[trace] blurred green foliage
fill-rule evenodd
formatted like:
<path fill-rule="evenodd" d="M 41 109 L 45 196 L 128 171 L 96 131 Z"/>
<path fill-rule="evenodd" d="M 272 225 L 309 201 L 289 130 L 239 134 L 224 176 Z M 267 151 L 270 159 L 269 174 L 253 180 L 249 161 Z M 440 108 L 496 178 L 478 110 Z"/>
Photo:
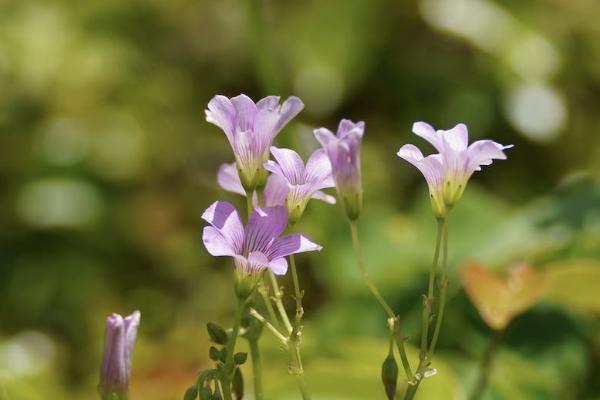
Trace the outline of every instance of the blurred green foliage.
<path fill-rule="evenodd" d="M 133 397 L 147 399 L 178 399 L 207 361 L 208 338 L 203 327 L 209 319 L 229 323 L 233 306 L 230 261 L 210 258 L 199 241 L 200 213 L 216 199 L 227 199 L 243 207 L 242 200 L 217 188 L 214 176 L 220 163 L 234 160 L 222 133 L 204 121 L 203 109 L 214 94 L 299 95 L 307 107 L 278 138 L 278 145 L 292 146 L 305 155 L 317 146 L 310 131 L 319 125 L 333 128 L 341 117 L 367 121 L 363 153 L 365 204 L 361 233 L 371 274 L 402 317 L 403 329 L 414 338 L 418 335 L 421 301 L 434 239 L 435 222 L 431 216 L 424 182 L 416 170 L 394 155 L 404 142 L 424 144 L 410 133 L 411 122 L 422 119 L 444 129 L 465 121 L 473 138 L 487 137 L 515 145 L 507 159 L 476 174 L 450 221 L 451 296 L 439 347 L 438 374 L 424 383 L 419 398 L 462 398 L 474 382 L 478 362 L 490 334 L 459 285 L 458 270 L 471 258 L 500 271 L 520 260 L 549 271 L 553 282 L 541 304 L 512 322 L 498 357 L 486 399 L 600 399 L 600 182 L 600 113 L 600 4 L 591 0 L 567 1 L 420 0 L 413 2 L 382 0 L 277 1 L 273 0 L 159 0 L 5 1 L 0 3 L 0 356 L 0 399 L 94 399 L 106 314 L 141 309 L 142 323 L 134 358 Z M 325 248 L 321 253 L 298 257 L 306 298 L 305 360 L 308 382 L 317 399 L 384 398 L 378 369 L 386 355 L 386 320 L 361 283 L 351 251 L 348 228 L 340 209 L 311 203 L 300 228 Z M 297 398 L 283 352 L 266 339 L 267 393 L 274 399 Z"/>

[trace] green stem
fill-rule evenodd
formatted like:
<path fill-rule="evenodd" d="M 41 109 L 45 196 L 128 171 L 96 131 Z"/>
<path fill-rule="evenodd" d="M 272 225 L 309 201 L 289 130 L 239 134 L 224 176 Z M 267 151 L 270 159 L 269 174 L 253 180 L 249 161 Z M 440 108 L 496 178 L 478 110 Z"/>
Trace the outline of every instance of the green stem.
<path fill-rule="evenodd" d="M 499 330 L 500 331 L 495 331 L 487 346 L 480 364 L 479 375 L 477 381 L 471 394 L 469 397 L 470 400 L 476 400 L 480 399 L 484 392 L 492 369 L 493 360 L 502 341 L 503 331 Z"/>
<path fill-rule="evenodd" d="M 444 248 L 443 255 L 442 274 L 440 282 L 440 300 L 438 306 L 438 313 L 436 319 L 436 323 L 431 343 L 429 349 L 429 354 L 433 355 L 435 351 L 441 328 L 446 304 L 448 281 L 448 268 L 447 264 L 448 254 L 448 231 L 447 220 L 445 220 L 443 228 L 443 244 Z"/>
<path fill-rule="evenodd" d="M 263 281 L 261 285 L 262 286 L 259 290 L 268 313 L 270 320 L 276 325 L 279 330 L 283 330 L 281 324 L 276 314 L 272 303 L 268 293 L 268 288 Z"/>
<path fill-rule="evenodd" d="M 293 328 L 288 317 L 284 306 L 282 300 L 282 294 L 277 281 L 273 273 L 269 269 L 266 274 L 268 275 L 271 283 L 272 288 L 274 292 L 274 299 L 276 306 L 284 325 L 288 335 L 292 333 Z"/>
<path fill-rule="evenodd" d="M 303 294 L 300 287 L 294 255 L 293 254 L 289 256 L 293 283 L 295 296 L 296 308 L 295 321 L 295 325 L 298 326 L 301 320 L 304 313 L 302 302 Z"/>
<path fill-rule="evenodd" d="M 254 385 L 254 394 L 256 400 L 264 400 L 264 395 L 262 381 L 262 373 L 260 352 L 258 344 L 258 340 L 249 340 L 250 353 L 252 362 Z"/>
<path fill-rule="evenodd" d="M 254 209 L 252 202 L 252 194 L 248 194 L 246 195 L 246 199 L 247 213 L 249 219 L 252 213 Z"/>
<path fill-rule="evenodd" d="M 358 266 L 361 273 L 363 280 L 366 285 L 385 311 L 391 321 L 391 326 L 393 326 L 393 333 L 396 337 L 396 342 L 406 376 L 409 381 L 413 379 L 413 375 L 411 370 L 410 365 L 406 352 L 404 344 L 404 338 L 401 333 L 399 326 L 399 319 L 385 300 L 375 285 L 370 278 L 363 259 L 358 233 L 358 228 L 356 220 L 350 220 L 353 247 Z"/>
<path fill-rule="evenodd" d="M 430 364 L 438 339 L 446 301 L 447 271 L 448 244 L 447 233 L 447 217 L 438 221 L 438 230 L 434 255 L 430 276 L 428 290 L 428 294 L 424 301 L 424 306 L 422 322 L 423 326 L 422 336 L 420 361 L 415 374 L 415 379 L 409 386 L 404 396 L 404 400 L 411 400 L 413 399 L 424 376 L 425 370 Z M 440 247 L 443 240 L 443 265 L 442 276 L 440 284 L 440 298 L 438 310 L 438 314 L 431 344 L 427 350 L 427 334 L 431 312 L 431 308 L 433 301 L 433 294 L 436 271 L 439 259 Z M 423 338 L 425 338 L 425 352 L 423 352 Z"/>
<path fill-rule="evenodd" d="M 389 318 L 395 319 L 396 315 L 391 308 L 384 299 L 377 288 L 371 280 L 368 274 L 364 261 L 361 250 L 360 245 L 358 234 L 358 229 L 356 220 L 351 220 L 350 222 L 352 237 L 353 248 L 359 269 L 362 275 L 363 280 L 366 285 L 385 311 Z"/>
<path fill-rule="evenodd" d="M 300 343 L 298 339 L 291 341 L 289 348 L 292 360 L 293 365 L 291 371 L 295 378 L 297 382 L 303 400 L 310 400 L 311 398 L 310 394 L 308 391 L 306 383 L 304 377 L 304 372 L 300 352 Z"/>
<path fill-rule="evenodd" d="M 224 365 L 224 375 L 222 379 L 222 387 L 224 400 L 232 400 L 231 385 L 231 381 L 234 371 L 234 356 L 235 346 L 239 332 L 241 321 L 246 305 L 246 301 L 244 300 L 238 299 L 238 304 L 232 332 L 225 346 L 226 358 Z"/>
<path fill-rule="evenodd" d="M 427 355 L 427 347 L 429 336 L 429 328 L 432 308 L 434 300 L 434 285 L 437 272 L 437 266 L 439 262 L 439 255 L 445 224 L 445 219 L 438 221 L 436 242 L 432 266 L 430 271 L 427 296 L 423 298 L 423 308 L 421 325 L 420 362 L 424 362 Z"/>

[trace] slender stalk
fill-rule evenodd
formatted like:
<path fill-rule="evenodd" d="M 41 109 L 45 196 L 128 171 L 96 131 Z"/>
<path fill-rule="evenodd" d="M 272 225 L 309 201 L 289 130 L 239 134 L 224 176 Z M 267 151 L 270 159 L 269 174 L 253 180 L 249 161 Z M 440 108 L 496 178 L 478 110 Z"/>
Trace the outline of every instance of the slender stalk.
<path fill-rule="evenodd" d="M 296 307 L 295 320 L 295 325 L 298 325 L 304 313 L 302 302 L 303 294 L 300 287 L 294 255 L 293 254 L 289 256 L 293 283 Z"/>
<path fill-rule="evenodd" d="M 251 194 L 248 194 L 246 197 L 247 214 L 249 219 L 251 214 L 254 209 L 252 202 Z"/>
<path fill-rule="evenodd" d="M 304 377 L 304 372 L 300 352 L 300 345 L 299 340 L 292 340 L 289 347 L 292 363 L 291 371 L 295 378 L 297 382 L 303 400 L 310 400 L 311 398 L 310 394 L 308 391 L 306 383 Z"/>
<path fill-rule="evenodd" d="M 262 297 L 270 319 L 272 323 L 276 325 L 279 330 L 282 330 L 281 322 L 279 320 L 276 314 L 272 303 L 268 293 L 268 287 L 263 282 L 259 290 L 260 294 Z"/>
<path fill-rule="evenodd" d="M 427 296 L 423 298 L 422 327 L 421 326 L 420 359 L 423 363 L 427 355 L 427 346 L 429 337 L 428 333 L 430 322 L 432 308 L 434 300 L 434 285 L 437 272 L 437 266 L 439 262 L 439 256 L 441 244 L 443 236 L 444 228 L 446 224 L 445 220 L 438 220 L 436 243 L 432 265 L 430 272 L 429 279 Z"/>
<path fill-rule="evenodd" d="M 238 300 L 238 305 L 231 335 L 225 346 L 226 356 L 224 367 L 224 376 L 222 380 L 222 385 L 224 400 L 232 400 L 231 385 L 231 381 L 234 370 L 234 356 L 235 346 L 240 328 L 241 321 L 246 305 L 246 300 Z"/>
<path fill-rule="evenodd" d="M 436 245 L 428 289 L 428 294 L 425 300 L 422 323 L 427 322 L 427 324 L 423 324 L 423 329 L 428 328 L 433 298 L 433 289 L 432 278 L 435 282 L 435 275 L 439 258 L 440 246 L 443 241 L 443 258 L 442 277 L 440 283 L 440 299 L 438 309 L 438 314 L 431 344 L 428 349 L 425 347 L 425 353 L 422 346 L 421 351 L 420 361 L 415 374 L 415 382 L 410 383 L 403 400 L 411 400 L 413 399 L 424 376 L 425 370 L 429 365 L 435 350 L 441 326 L 446 300 L 447 274 L 448 241 L 447 236 L 447 218 L 438 221 L 438 232 L 436 241 Z M 425 345 L 426 347 L 427 334 L 422 334 L 422 340 L 421 345 L 423 345 L 423 336 L 425 339 Z M 425 319 L 425 312 L 427 315 Z"/>
<path fill-rule="evenodd" d="M 440 282 L 440 300 L 438 306 L 438 314 L 436 318 L 436 323 L 431 343 L 429 349 L 429 354 L 434 354 L 441 328 L 443 319 L 446 302 L 448 281 L 448 268 L 447 264 L 448 254 L 448 234 L 447 219 L 444 223 L 443 232 L 443 243 L 444 248 L 443 255 L 442 274 Z"/>
<path fill-rule="evenodd" d="M 406 376 L 409 381 L 413 379 L 413 375 L 404 345 L 405 339 L 402 334 L 399 327 L 399 318 L 395 318 L 392 322 L 390 326 L 390 334 L 391 338 L 395 338 L 395 343 L 396 341 L 398 351 L 400 355 L 402 365 Z"/>
<path fill-rule="evenodd" d="M 403 337 L 399 327 L 399 319 L 380 293 L 376 286 L 370 279 L 362 254 L 358 233 L 358 228 L 356 220 L 350 220 L 353 247 L 358 266 L 364 282 L 374 296 L 380 304 L 392 322 L 389 326 L 393 327 L 393 332 L 389 333 L 396 336 L 396 342 L 406 376 L 409 381 L 413 380 L 413 376 L 404 345 L 404 337 Z"/>
<path fill-rule="evenodd" d="M 502 341 L 503 331 L 499 330 L 494 332 L 486 348 L 480 364 L 479 375 L 477 381 L 469 398 L 469 400 L 476 400 L 480 399 L 484 392 L 492 369 L 493 360 Z"/>
<path fill-rule="evenodd" d="M 382 296 L 377 288 L 371 280 L 368 274 L 364 261 L 361 250 L 360 245 L 358 234 L 358 229 L 356 220 L 350 221 L 352 237 L 352 241 L 356 259 L 360 271 L 364 282 L 369 289 L 385 311 L 389 318 L 396 318 L 395 314 L 391 308 Z"/>
<path fill-rule="evenodd" d="M 274 301 L 284 325 L 288 335 L 292 333 L 293 328 L 288 317 L 284 306 L 282 302 L 282 294 L 277 281 L 273 273 L 269 269 L 266 274 L 268 275 L 274 292 Z"/>
<path fill-rule="evenodd" d="M 285 336 L 275 327 L 270 323 L 261 315 L 256 310 L 252 309 L 250 309 L 250 315 L 265 325 L 267 328 L 283 345 L 287 347 L 288 345 L 289 339 Z"/>
<path fill-rule="evenodd" d="M 250 354 L 252 362 L 253 375 L 254 383 L 254 396 L 256 400 L 264 400 L 264 394 L 262 382 L 262 374 L 261 361 L 260 350 L 258 344 L 258 340 L 249 340 Z"/>

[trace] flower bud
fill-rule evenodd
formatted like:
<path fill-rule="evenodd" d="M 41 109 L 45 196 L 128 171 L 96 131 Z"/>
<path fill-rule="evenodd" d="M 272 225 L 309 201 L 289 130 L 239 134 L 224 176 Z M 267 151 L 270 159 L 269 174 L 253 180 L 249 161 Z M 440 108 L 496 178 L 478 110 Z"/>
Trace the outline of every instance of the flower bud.
<path fill-rule="evenodd" d="M 389 400 L 393 400 L 396 392 L 398 372 L 398 366 L 395 359 L 392 354 L 389 354 L 384 361 L 382 365 L 382 369 L 381 376 L 385 391 L 387 396 Z"/>
<path fill-rule="evenodd" d="M 119 396 L 127 394 L 131 372 L 131 357 L 133 348 L 135 341 L 140 320 L 140 312 L 136 311 L 125 319 L 120 314 L 114 314 L 108 317 L 106 321 L 105 347 L 103 361 L 100 373 L 99 391 L 105 396 L 109 396 L 113 393 Z"/>
<path fill-rule="evenodd" d="M 236 400 L 240 400 L 243 398 L 244 392 L 244 383 L 242 374 L 240 368 L 236 368 L 233 376 L 232 383 L 232 390 L 236 398 Z"/>

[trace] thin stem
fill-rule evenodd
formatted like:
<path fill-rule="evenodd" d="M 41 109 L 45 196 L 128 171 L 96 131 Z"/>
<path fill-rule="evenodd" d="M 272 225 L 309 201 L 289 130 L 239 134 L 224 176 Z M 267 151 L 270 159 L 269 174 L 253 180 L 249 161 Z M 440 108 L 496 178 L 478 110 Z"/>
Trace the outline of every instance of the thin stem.
<path fill-rule="evenodd" d="M 246 198 L 247 214 L 249 219 L 254 209 L 254 207 L 252 201 L 252 196 L 251 194 L 247 194 Z"/>
<path fill-rule="evenodd" d="M 405 372 L 406 377 L 408 381 L 412 381 L 414 377 L 410 365 L 406 352 L 404 344 L 405 339 L 402 334 L 399 327 L 399 318 L 396 317 L 392 322 L 393 325 L 390 327 L 391 331 L 390 333 L 395 339 L 403 368 Z"/>
<path fill-rule="evenodd" d="M 351 220 L 350 222 L 352 237 L 352 241 L 355 254 L 357 261 L 358 266 L 363 278 L 363 280 L 366 285 L 383 308 L 387 314 L 389 318 L 396 318 L 395 314 L 391 308 L 384 299 L 377 288 L 372 281 L 371 281 L 366 268 L 362 254 L 358 234 L 358 229 L 356 220 Z"/>
<path fill-rule="evenodd" d="M 478 379 L 469 398 L 471 400 L 478 400 L 483 395 L 489 378 L 491 373 L 493 361 L 502 341 L 503 331 L 499 330 L 494 332 L 485 350 L 480 366 Z"/>
<path fill-rule="evenodd" d="M 304 377 L 304 372 L 301 359 L 300 350 L 300 344 L 298 340 L 291 340 L 289 348 L 293 364 L 291 370 L 292 374 L 294 375 L 298 385 L 303 400 L 310 400 L 311 398 L 310 394 L 308 391 L 306 383 Z"/>
<path fill-rule="evenodd" d="M 273 273 L 269 269 L 266 274 L 268 275 L 274 292 L 274 300 L 279 313 L 282 320 L 286 329 L 288 336 L 293 330 L 293 328 L 288 317 L 284 306 L 282 302 L 282 294 L 277 281 Z"/>
<path fill-rule="evenodd" d="M 270 323 L 259 313 L 254 309 L 250 309 L 250 315 L 265 325 L 267 328 L 284 346 L 288 346 L 289 339 L 285 336 L 276 328 Z"/>
<path fill-rule="evenodd" d="M 300 322 L 304 313 L 302 302 L 303 294 L 300 287 L 294 255 L 293 254 L 289 256 L 293 283 L 295 296 L 296 309 L 295 318 L 295 325 L 297 326 Z"/>
<path fill-rule="evenodd" d="M 437 272 L 437 266 L 439 262 L 439 256 L 445 223 L 445 219 L 443 220 L 438 220 L 437 232 L 435 250 L 429 277 L 428 290 L 427 295 L 423 300 L 423 308 L 421 325 L 420 360 L 424 360 L 427 355 L 427 347 L 430 321 L 431 315 L 431 311 L 434 300 L 434 285 Z"/>
<path fill-rule="evenodd" d="M 259 290 L 260 294 L 262 297 L 270 319 L 272 323 L 276 325 L 279 330 L 282 330 L 281 322 L 279 320 L 276 314 L 272 303 L 268 293 L 268 287 L 263 282 Z"/>
<path fill-rule="evenodd" d="M 252 362 L 253 375 L 254 383 L 254 394 L 256 400 L 264 400 L 264 395 L 262 381 L 262 373 L 260 352 L 258 344 L 258 340 L 249 340 L 250 353 Z"/>
<path fill-rule="evenodd" d="M 405 400 L 409 400 L 413 399 L 423 378 L 425 370 L 429 366 L 431 358 L 434 353 L 436 344 L 438 339 L 445 306 L 447 281 L 447 263 L 448 251 L 447 228 L 447 218 L 438 221 L 438 232 L 436 241 L 436 245 L 428 289 L 428 294 L 425 300 L 423 315 L 427 312 L 427 319 L 423 318 L 421 322 L 428 321 L 422 327 L 428 329 L 431 307 L 433 300 L 433 292 L 432 275 L 435 281 L 435 272 L 439 260 L 440 246 L 443 241 L 443 265 L 442 276 L 440 284 L 440 298 L 437 319 L 431 344 L 429 348 L 425 347 L 425 353 L 422 346 L 421 351 L 420 361 L 415 374 L 415 382 L 410 383 L 404 397 Z M 422 333 L 422 340 L 421 344 L 423 344 L 423 337 L 427 340 L 427 335 Z"/>
<path fill-rule="evenodd" d="M 438 313 L 436 319 L 436 323 L 432 340 L 429 349 L 429 354 L 434 354 L 441 328 L 443 319 L 446 302 L 448 281 L 448 268 L 447 264 L 448 254 L 448 231 L 447 220 L 445 221 L 443 231 L 443 240 L 444 244 L 442 274 L 440 282 L 440 299 L 438 307 Z"/>
<path fill-rule="evenodd" d="M 231 381 L 234 370 L 234 354 L 235 346 L 240 328 L 241 320 L 246 304 L 246 300 L 238 300 L 238 305 L 233 328 L 231 335 L 225 346 L 226 358 L 224 365 L 224 376 L 222 380 L 223 392 L 224 400 L 232 400 L 231 385 Z"/>

